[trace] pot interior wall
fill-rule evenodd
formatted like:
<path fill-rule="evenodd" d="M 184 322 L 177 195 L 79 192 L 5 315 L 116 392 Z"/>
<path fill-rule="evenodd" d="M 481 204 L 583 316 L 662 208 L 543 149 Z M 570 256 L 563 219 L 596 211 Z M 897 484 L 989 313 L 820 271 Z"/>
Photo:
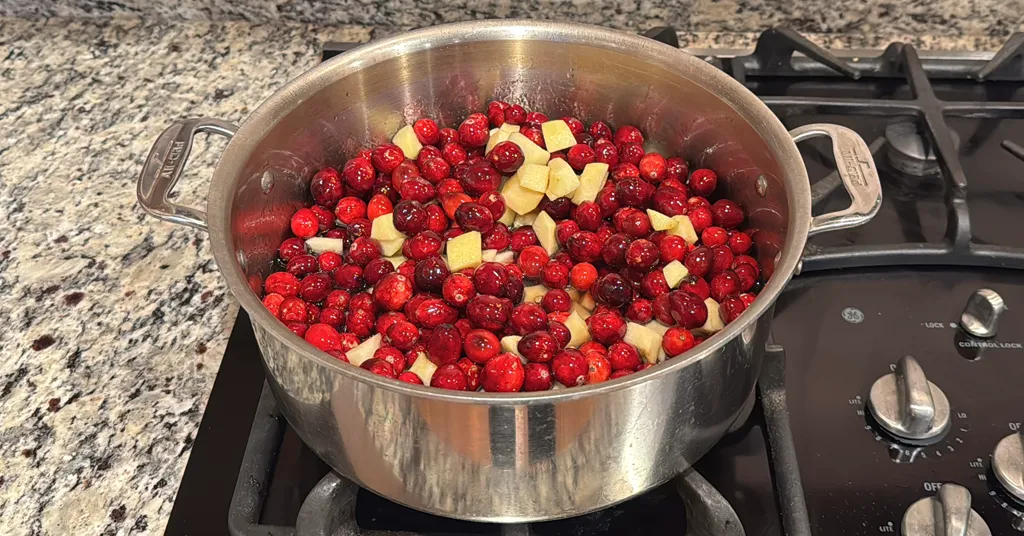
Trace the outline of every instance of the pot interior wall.
<path fill-rule="evenodd" d="M 742 203 L 754 228 L 766 231 L 756 238 L 761 262 L 769 274 L 779 245 L 784 243 L 790 217 L 783 175 L 769 145 L 757 131 L 766 125 L 754 125 L 716 94 L 724 94 L 717 81 L 691 73 L 673 72 L 639 55 L 594 45 L 538 40 L 516 40 L 510 35 L 508 40 L 467 41 L 393 51 L 393 55 L 354 59 L 352 55 L 338 57 L 335 62 L 361 61 L 354 72 L 325 85 L 282 116 L 249 156 L 243 172 L 237 176 L 231 212 L 232 240 L 244 257 L 243 268 L 250 277 L 268 274 L 292 213 L 309 198 L 307 185 L 312 175 L 323 166 L 341 167 L 359 148 L 387 140 L 398 128 L 423 116 L 437 119 L 442 126 L 455 127 L 468 113 L 484 110 L 488 101 L 499 98 L 556 117 L 570 114 L 584 121 L 603 120 L 615 125 L 634 124 L 644 132 L 648 146 L 670 156 L 683 155 L 692 166 L 716 169 L 729 197 Z"/>

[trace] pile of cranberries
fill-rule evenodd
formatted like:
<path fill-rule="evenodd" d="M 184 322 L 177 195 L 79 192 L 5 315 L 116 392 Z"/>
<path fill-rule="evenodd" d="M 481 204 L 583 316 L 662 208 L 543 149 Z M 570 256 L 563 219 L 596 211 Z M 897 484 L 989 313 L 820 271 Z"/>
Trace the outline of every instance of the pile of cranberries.
<path fill-rule="evenodd" d="M 490 102 L 485 114 L 472 114 L 456 128 L 441 128 L 433 119 L 418 119 L 412 127 L 422 147 L 416 159 L 407 159 L 398 145 L 386 144 L 360 151 L 340 169 L 323 168 L 311 179 L 311 205 L 294 213 L 289 224 L 293 235 L 278 247 L 280 270 L 265 278 L 263 305 L 295 333 L 328 354 L 347 362 L 346 353 L 374 334 L 382 334 L 382 345 L 360 366 L 376 374 L 420 385 L 423 377 L 409 370 L 422 353 L 436 366 L 428 384 L 443 389 L 504 392 L 549 390 L 557 383 L 568 388 L 622 377 L 652 366 L 633 345 L 623 342 L 628 322 L 669 326 L 662 339 L 663 358 L 673 358 L 700 343 L 708 316 L 707 298 L 715 299 L 723 324 L 733 321 L 750 304 L 761 285 L 759 263 L 753 258 L 751 235 L 741 230 L 745 212 L 733 201 L 715 195 L 717 176 L 711 169 L 689 170 L 686 160 L 645 151 L 643 133 L 633 125 L 614 128 L 599 120 L 588 125 L 573 117 L 564 117 L 578 144 L 550 157 L 564 159 L 578 172 L 593 161 L 609 165 L 609 179 L 595 200 L 575 205 L 567 197 L 544 199 L 538 207 L 554 219 L 559 250 L 550 256 L 529 224 L 514 229 L 499 221 L 507 209 L 499 188 L 525 162 L 521 147 L 506 140 L 484 154 L 490 130 L 506 123 L 519 126 L 519 132 L 543 149 L 546 115 L 502 102 Z M 514 252 L 514 263 L 488 262 L 452 274 L 442 256 L 447 241 L 469 230 L 481 232 L 483 249 Z M 373 219 L 391 212 L 395 228 L 406 236 L 398 262 L 382 256 L 381 244 L 370 236 Z M 568 347 L 572 334 L 565 324 L 576 299 L 587 293 L 597 302 L 585 323 L 592 339 L 576 348 Z M 690 245 L 682 236 L 654 230 L 646 209 L 688 217 L 700 239 Z M 344 250 L 311 254 L 305 241 L 314 237 L 343 238 Z M 662 268 L 673 260 L 683 262 L 689 274 L 674 290 L 669 287 Z M 549 289 L 538 302 L 523 302 L 524 286 L 541 285 Z M 521 335 L 514 352 L 502 348 L 502 336 Z"/>

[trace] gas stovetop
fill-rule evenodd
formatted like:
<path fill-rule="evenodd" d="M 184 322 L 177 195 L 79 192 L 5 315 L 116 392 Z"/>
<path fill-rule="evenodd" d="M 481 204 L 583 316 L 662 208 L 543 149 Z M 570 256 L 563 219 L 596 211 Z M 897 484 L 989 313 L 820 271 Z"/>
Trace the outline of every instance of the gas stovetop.
<path fill-rule="evenodd" d="M 826 52 L 786 28 L 765 31 L 754 51 L 690 50 L 756 92 L 790 129 L 811 122 L 834 122 L 854 129 L 869 142 L 882 178 L 884 203 L 879 214 L 864 227 L 816 236 L 809 242 L 800 274 L 779 299 L 762 377 L 747 416 L 694 468 L 666 485 L 620 505 L 582 517 L 525 525 L 490 525 L 438 518 L 391 503 L 337 476 L 303 445 L 278 412 L 265 383 L 248 316 L 240 313 L 198 433 L 167 528 L 167 534 L 304 535 L 436 535 L 443 534 L 556 535 L 639 534 L 791 535 L 960 534 L 953 525 L 969 518 L 970 534 L 1013 535 L 1024 531 L 1024 436 L 1019 435 L 1024 411 L 1024 179 L 1024 34 L 1016 34 L 999 53 L 927 53 L 896 43 L 881 51 Z M 827 147 L 813 140 L 799 145 L 812 180 L 815 213 L 837 210 L 849 204 Z M 655 29 L 645 35 L 678 46 L 674 30 Z M 350 44 L 327 44 L 325 59 L 354 47 Z"/>

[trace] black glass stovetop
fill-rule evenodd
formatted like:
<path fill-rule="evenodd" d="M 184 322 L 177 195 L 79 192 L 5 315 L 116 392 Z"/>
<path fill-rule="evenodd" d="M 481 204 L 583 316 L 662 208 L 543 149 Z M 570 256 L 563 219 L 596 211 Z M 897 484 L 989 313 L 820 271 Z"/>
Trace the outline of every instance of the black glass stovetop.
<path fill-rule="evenodd" d="M 737 58 L 713 59 L 714 63 L 742 81 L 768 103 L 788 128 L 823 121 L 854 128 L 872 147 L 882 180 L 884 201 L 879 215 L 862 227 L 813 237 L 803 269 L 777 303 L 772 339 L 783 348 L 791 448 L 799 469 L 777 463 L 766 437 L 766 412 L 758 398 L 748 419 L 699 462 L 696 469 L 733 505 L 747 535 L 866 535 L 899 533 L 903 513 L 915 500 L 933 495 L 940 483 L 955 483 L 969 488 L 973 506 L 997 536 L 1019 534 L 1022 505 L 1013 502 L 994 482 L 988 460 L 996 443 L 1019 427 L 1024 419 L 1024 197 L 1024 162 L 1012 153 L 1024 144 L 1024 72 L 1018 53 L 1024 40 L 1015 40 L 1008 67 L 988 68 L 995 81 L 975 82 L 965 70 L 929 58 L 926 63 L 945 75 L 923 93 L 948 101 L 976 104 L 976 112 L 939 113 L 944 122 L 935 123 L 935 107 L 914 111 L 879 103 L 920 101 L 923 87 L 879 71 L 856 80 L 814 67 L 790 73 L 787 67 L 811 60 L 800 56 L 768 73 L 768 62 Z M 229 510 L 264 379 L 248 317 L 242 311 L 234 329 L 196 439 L 167 528 L 167 534 L 227 534 Z M 951 430 L 942 441 L 921 449 L 900 445 L 874 428 L 865 406 L 869 388 L 900 356 L 914 355 L 930 379 L 946 393 L 953 411 Z M 259 484 L 260 509 L 254 514 L 255 534 L 291 535 L 304 499 L 329 470 L 282 421 L 266 481 Z M 616 507 L 584 517 L 528 526 L 526 534 L 685 534 L 683 503 L 670 484 Z M 447 520 L 412 511 L 362 490 L 356 496 L 355 516 L 361 529 L 429 534 L 510 534 L 506 528 Z M 956 326 L 967 297 L 979 287 L 995 289 L 1008 304 L 994 343 L 980 348 Z M 799 145 L 819 199 L 814 213 L 841 209 L 850 202 L 842 188 L 828 187 L 835 166 L 828 145 L 813 140 Z M 939 169 L 922 176 L 899 171 L 888 151 L 887 128 L 901 122 L 910 124 Z M 793 501 L 778 499 L 778 487 L 798 473 L 807 516 L 792 511 Z M 885 53 L 912 63 L 917 54 L 892 46 Z M 763 39 L 777 47 L 781 30 L 770 30 Z M 940 136 L 953 143 L 955 154 L 941 148 Z M 806 42 L 796 39 L 785 42 L 798 51 Z M 849 255 L 858 248 L 869 254 Z"/>

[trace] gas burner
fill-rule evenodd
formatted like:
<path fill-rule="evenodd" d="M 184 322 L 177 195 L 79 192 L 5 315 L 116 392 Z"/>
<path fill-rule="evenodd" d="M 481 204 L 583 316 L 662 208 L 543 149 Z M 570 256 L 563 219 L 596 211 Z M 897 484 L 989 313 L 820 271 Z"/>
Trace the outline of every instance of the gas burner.
<path fill-rule="evenodd" d="M 935 176 L 940 174 L 940 168 L 933 142 L 919 123 L 915 121 L 900 120 L 890 124 L 885 128 L 886 150 L 886 155 L 889 162 L 896 171 L 910 176 L 917 177 Z M 950 131 L 954 146 L 959 149 L 960 142 L 959 135 L 954 131 Z"/>

